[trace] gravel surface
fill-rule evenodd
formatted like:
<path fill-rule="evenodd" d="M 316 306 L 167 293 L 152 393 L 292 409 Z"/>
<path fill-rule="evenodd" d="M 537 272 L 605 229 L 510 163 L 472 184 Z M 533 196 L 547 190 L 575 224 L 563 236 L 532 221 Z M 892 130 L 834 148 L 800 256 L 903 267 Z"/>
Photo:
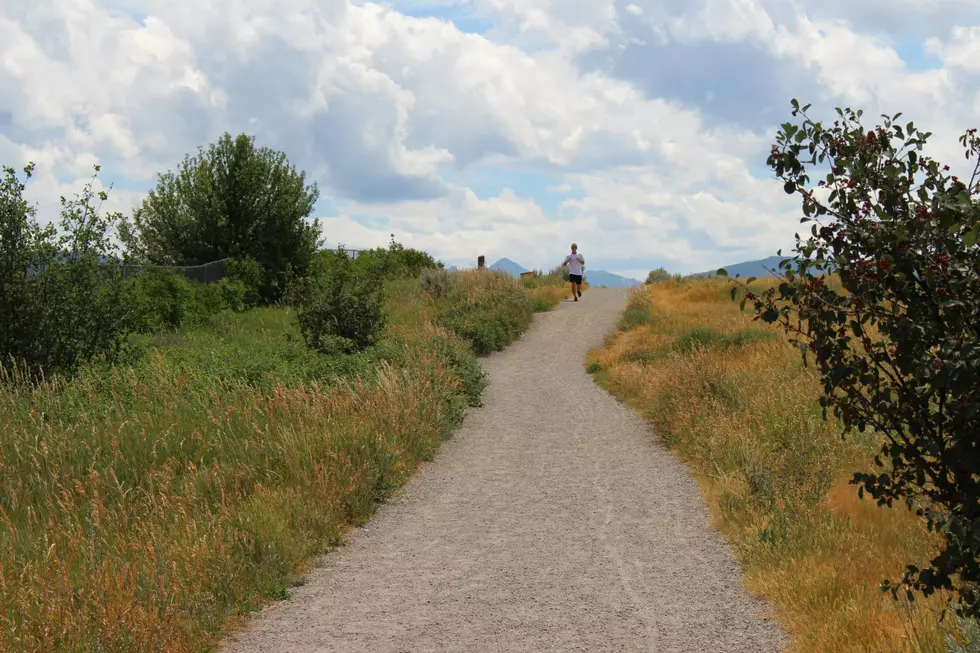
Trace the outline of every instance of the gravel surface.
<path fill-rule="evenodd" d="M 582 366 L 586 353 L 612 331 L 628 296 L 625 290 L 592 289 L 578 303 L 566 302 L 553 312 L 539 315 L 531 329 L 507 350 L 482 361 L 492 379 L 483 408 L 471 411 L 459 433 L 363 529 L 354 529 L 345 548 L 328 555 L 291 599 L 269 606 L 222 646 L 223 653 L 282 653 L 460 651 L 591 651 L 724 652 L 779 651 L 787 640 L 778 627 L 762 616 L 768 606 L 748 597 L 740 583 L 740 572 L 724 539 L 708 526 L 708 515 L 697 486 L 687 469 L 664 449 L 641 418 L 594 385 Z"/>

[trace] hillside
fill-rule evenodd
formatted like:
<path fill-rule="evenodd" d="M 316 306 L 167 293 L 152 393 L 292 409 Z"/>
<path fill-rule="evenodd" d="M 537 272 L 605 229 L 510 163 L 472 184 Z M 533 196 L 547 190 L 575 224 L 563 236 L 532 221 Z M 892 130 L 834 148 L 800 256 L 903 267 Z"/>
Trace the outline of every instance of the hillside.
<path fill-rule="evenodd" d="M 641 284 L 641 282 L 635 279 L 600 270 L 590 271 L 586 270 L 585 281 L 590 285 L 596 287 L 633 287 Z"/>
<path fill-rule="evenodd" d="M 738 263 L 722 267 L 728 272 L 729 276 L 734 277 L 737 275 L 744 277 L 754 276 L 759 278 L 774 277 L 772 270 L 778 271 L 779 262 L 785 257 L 775 256 L 762 259 Z M 716 269 L 709 272 L 704 272 L 690 275 L 686 278 L 700 278 L 715 275 Z"/>

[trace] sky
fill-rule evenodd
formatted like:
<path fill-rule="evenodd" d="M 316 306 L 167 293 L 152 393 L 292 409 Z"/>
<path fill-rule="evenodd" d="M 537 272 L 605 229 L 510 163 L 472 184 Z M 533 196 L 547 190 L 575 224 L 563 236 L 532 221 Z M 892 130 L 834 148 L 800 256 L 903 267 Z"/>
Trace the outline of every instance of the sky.
<path fill-rule="evenodd" d="M 57 216 L 58 197 L 78 191 L 97 162 L 102 168 L 100 183 L 112 187 L 108 208 L 130 214 L 159 175 L 225 132 L 254 134 L 257 143 L 281 150 L 321 188 L 316 210 L 327 244 L 358 248 L 385 245 L 390 238 L 431 253 L 448 264 L 473 265 L 481 253 L 491 262 L 505 256 L 530 268 L 551 268 L 576 241 L 590 266 L 642 279 L 655 266 L 690 274 L 791 249 L 800 216 L 798 201 L 785 195 L 764 163 L 780 123 L 790 120 L 790 99 L 797 97 L 821 115 L 840 105 L 863 109 L 868 117 L 900 112 L 934 134 L 933 153 L 945 161 L 963 160 L 956 139 L 967 127 L 980 126 L 980 0 L 397 0 L 379 3 L 336 0 L 6 0 L 0 6 L 0 164 L 20 169 L 30 160 L 38 167 L 27 191 L 44 222 Z"/>

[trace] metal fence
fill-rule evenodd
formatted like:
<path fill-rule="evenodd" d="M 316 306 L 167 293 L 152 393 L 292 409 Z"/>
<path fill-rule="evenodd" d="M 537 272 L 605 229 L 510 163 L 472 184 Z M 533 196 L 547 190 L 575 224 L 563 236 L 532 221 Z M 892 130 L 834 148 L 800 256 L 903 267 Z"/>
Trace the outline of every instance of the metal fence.
<path fill-rule="evenodd" d="M 351 258 L 356 258 L 361 253 L 368 250 L 359 249 L 355 249 L 343 248 L 344 252 Z M 340 253 L 341 247 L 335 248 L 325 248 L 325 251 L 331 251 L 336 253 Z"/>
<path fill-rule="evenodd" d="M 226 262 L 230 259 L 226 258 L 215 261 L 193 266 L 135 265 L 122 265 L 123 275 L 125 277 L 141 273 L 146 270 L 158 269 L 175 271 L 180 273 L 190 280 L 207 284 L 216 283 L 226 276 Z"/>

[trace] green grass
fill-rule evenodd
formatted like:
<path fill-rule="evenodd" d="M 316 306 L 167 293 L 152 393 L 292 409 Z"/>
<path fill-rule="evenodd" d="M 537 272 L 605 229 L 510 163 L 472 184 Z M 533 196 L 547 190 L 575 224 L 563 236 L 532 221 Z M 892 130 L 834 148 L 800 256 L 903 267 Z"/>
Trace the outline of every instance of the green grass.
<path fill-rule="evenodd" d="M 728 350 L 741 348 L 748 344 L 766 341 L 775 339 L 775 334 L 771 331 L 747 329 L 731 333 L 721 333 L 710 328 L 696 328 L 682 334 L 672 346 L 674 350 L 686 353 L 699 349 L 707 349 Z"/>
<path fill-rule="evenodd" d="M 430 459 L 470 405 L 477 405 L 486 381 L 474 355 L 483 335 L 438 327 L 435 319 L 458 305 L 477 306 L 496 325 L 495 346 L 502 346 L 526 325 L 523 306 L 494 311 L 497 296 L 475 282 L 441 305 L 427 298 L 415 282 L 390 282 L 389 324 L 379 347 L 355 355 L 326 357 L 307 351 L 288 309 L 270 308 L 211 316 L 208 326 L 134 338 L 146 355 L 126 365 L 88 368 L 71 381 L 56 379 L 39 384 L 16 383 L 11 371 L 0 388 L 0 651 L 201 651 L 210 649 L 231 620 L 268 601 L 286 597 L 317 555 L 340 542 L 347 525 L 366 521 L 378 503 L 407 479 L 422 460 Z"/>
<path fill-rule="evenodd" d="M 461 272 L 459 278 L 446 297 L 436 301 L 437 316 L 435 322 L 471 342 L 477 354 L 481 355 L 500 350 L 526 330 L 531 322 L 534 310 L 520 282 L 503 272 L 482 271 L 478 272 Z"/>
<path fill-rule="evenodd" d="M 618 330 L 624 332 L 630 331 L 649 324 L 653 323 L 654 319 L 653 308 L 650 302 L 646 300 L 645 296 L 637 292 L 634 292 L 618 324 Z"/>

